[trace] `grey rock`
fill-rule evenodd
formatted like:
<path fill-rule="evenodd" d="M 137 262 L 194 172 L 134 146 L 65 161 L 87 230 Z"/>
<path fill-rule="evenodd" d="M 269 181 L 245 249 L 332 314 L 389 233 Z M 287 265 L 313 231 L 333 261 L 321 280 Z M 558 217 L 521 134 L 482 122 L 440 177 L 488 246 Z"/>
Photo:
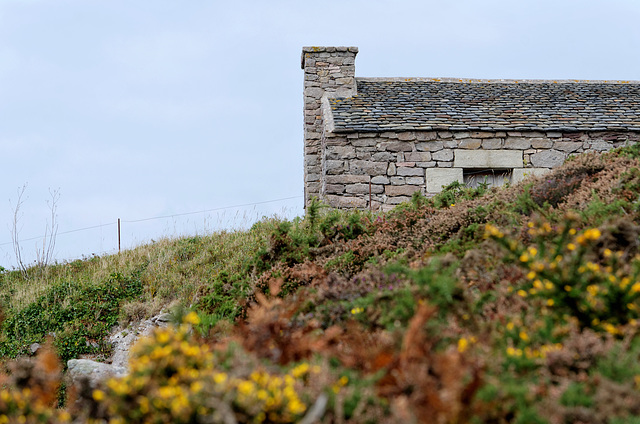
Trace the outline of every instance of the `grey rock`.
<path fill-rule="evenodd" d="M 445 149 L 440 151 L 432 153 L 432 159 L 438 161 L 452 161 L 454 156 L 452 150 L 448 149 Z"/>
<path fill-rule="evenodd" d="M 607 151 L 612 149 L 613 148 L 613 144 L 603 141 L 595 141 L 597 142 L 590 143 L 587 147 L 593 150 L 598 151 Z"/>
<path fill-rule="evenodd" d="M 348 175 L 343 174 L 339 175 L 335 175 L 327 176 L 326 179 L 327 184 L 346 184 L 361 183 L 365 183 L 369 181 L 369 176 L 363 175 Z"/>
<path fill-rule="evenodd" d="M 67 362 L 67 376 L 73 384 L 84 378 L 88 379 L 90 386 L 94 388 L 98 386 L 103 381 L 111 377 L 118 377 L 126 374 L 126 368 L 104 363 L 94 361 L 87 359 L 72 359 Z"/>
<path fill-rule="evenodd" d="M 334 196 L 332 195 L 330 196 L 326 196 L 326 199 L 330 206 L 338 208 L 363 208 L 367 206 L 367 202 L 364 198 L 360 197 Z"/>
<path fill-rule="evenodd" d="M 444 143 L 441 141 L 430 141 L 428 142 L 422 142 L 416 143 L 416 150 L 421 151 L 428 151 L 433 152 L 441 150 L 444 148 Z"/>
<path fill-rule="evenodd" d="M 416 140 L 416 134 L 413 132 L 402 132 L 398 134 L 398 139 L 404 141 Z"/>
<path fill-rule="evenodd" d="M 564 153 L 556 150 L 547 150 L 531 155 L 531 163 L 533 167 L 540 168 L 553 168 L 562 165 L 566 157 Z"/>
<path fill-rule="evenodd" d="M 398 152 L 410 152 L 413 150 L 412 145 L 411 143 L 405 142 L 390 142 L 383 145 L 387 151 Z"/>
<path fill-rule="evenodd" d="M 479 139 L 462 139 L 464 140 L 460 140 L 459 147 L 459 148 L 464 149 L 478 149 L 482 145 L 482 141 Z"/>
<path fill-rule="evenodd" d="M 30 345 L 30 350 L 31 354 L 35 354 L 41 347 L 42 346 L 38 343 L 34 343 Z"/>
<path fill-rule="evenodd" d="M 392 196 L 411 196 L 415 192 L 420 190 L 420 186 L 403 186 L 385 186 L 385 194 Z"/>
<path fill-rule="evenodd" d="M 520 150 L 524 150 L 531 147 L 531 140 L 528 138 L 509 137 L 505 140 L 504 147 L 506 149 Z"/>
<path fill-rule="evenodd" d="M 544 138 L 532 138 L 531 141 L 531 147 L 535 149 L 548 149 L 552 147 L 553 143 L 552 141 Z"/>
<path fill-rule="evenodd" d="M 388 178 L 384 176 L 376 176 L 372 178 L 371 179 L 371 183 L 374 184 L 389 184 L 389 178 Z"/>
<path fill-rule="evenodd" d="M 556 141 L 553 145 L 554 149 L 568 153 L 574 152 L 582 148 L 583 143 L 579 141 L 575 142 L 563 141 Z"/>
<path fill-rule="evenodd" d="M 406 179 L 406 183 L 410 185 L 423 185 L 425 184 L 425 180 L 424 177 L 407 177 Z"/>
<path fill-rule="evenodd" d="M 420 162 L 426 162 L 431 161 L 431 153 L 429 152 L 410 152 L 405 154 L 405 160 L 409 161 Z"/>
<path fill-rule="evenodd" d="M 424 170 L 422 168 L 408 167 L 398 167 L 397 170 L 397 175 L 400 176 L 421 176 L 424 174 Z"/>
<path fill-rule="evenodd" d="M 416 133 L 416 139 L 419 141 L 425 141 L 434 140 L 437 138 L 437 134 L 435 132 L 431 131 L 426 132 L 422 131 Z"/>
<path fill-rule="evenodd" d="M 396 165 L 392 162 L 391 164 L 390 162 L 387 168 L 387 175 L 391 176 L 395 176 L 396 174 Z"/>
<path fill-rule="evenodd" d="M 380 152 L 373 154 L 371 157 L 372 160 L 377 161 L 387 161 L 387 162 L 395 159 L 395 158 L 394 154 L 387 152 Z"/>
<path fill-rule="evenodd" d="M 151 320 L 154 324 L 159 325 L 163 323 L 167 323 L 171 322 L 172 317 L 170 313 L 163 313 L 151 319 Z"/>
<path fill-rule="evenodd" d="M 502 147 L 502 140 L 498 138 L 487 138 L 482 140 L 482 148 L 485 149 L 498 149 Z"/>

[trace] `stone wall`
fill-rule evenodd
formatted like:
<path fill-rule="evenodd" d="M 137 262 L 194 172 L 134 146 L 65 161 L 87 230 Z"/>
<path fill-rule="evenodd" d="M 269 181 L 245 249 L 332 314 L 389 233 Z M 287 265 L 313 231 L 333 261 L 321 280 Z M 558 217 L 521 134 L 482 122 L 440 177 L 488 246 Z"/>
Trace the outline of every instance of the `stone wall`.
<path fill-rule="evenodd" d="M 305 200 L 305 205 L 312 196 L 320 196 L 321 178 L 321 156 L 320 147 L 324 124 L 322 116 L 322 97 L 350 97 L 356 94 L 355 71 L 355 57 L 358 51 L 357 47 L 304 47 L 302 52 L 301 65 L 304 72 L 304 174 Z"/>
<path fill-rule="evenodd" d="M 419 191 L 429 196 L 441 191 L 442 186 L 455 181 L 463 182 L 465 173 L 473 174 L 473 169 L 487 169 L 506 170 L 511 173 L 511 183 L 517 183 L 528 175 L 538 175 L 562 164 L 569 155 L 593 151 L 606 151 L 626 144 L 640 141 L 640 133 L 634 132 L 489 132 L 412 131 L 406 132 L 362 133 L 335 134 L 327 131 L 323 134 L 321 147 L 322 153 L 319 197 L 332 206 L 340 208 L 368 208 L 370 196 L 372 209 L 388 209 L 399 203 L 409 200 L 414 191 Z M 311 189 L 307 186 L 308 194 L 315 194 Z"/>

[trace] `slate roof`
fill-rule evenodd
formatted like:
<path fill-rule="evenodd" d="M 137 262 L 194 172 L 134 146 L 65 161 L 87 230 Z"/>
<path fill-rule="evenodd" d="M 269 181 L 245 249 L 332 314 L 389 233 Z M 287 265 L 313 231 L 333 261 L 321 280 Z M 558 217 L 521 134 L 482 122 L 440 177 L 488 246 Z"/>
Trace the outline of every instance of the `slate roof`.
<path fill-rule="evenodd" d="M 553 131 L 584 131 L 617 130 L 640 131 L 640 82 L 552 81 L 405 79 L 369 79 L 357 78 L 357 94 L 353 98 L 329 99 L 333 115 L 334 132 L 349 132 L 362 131 L 369 132 L 414 130 Z"/>

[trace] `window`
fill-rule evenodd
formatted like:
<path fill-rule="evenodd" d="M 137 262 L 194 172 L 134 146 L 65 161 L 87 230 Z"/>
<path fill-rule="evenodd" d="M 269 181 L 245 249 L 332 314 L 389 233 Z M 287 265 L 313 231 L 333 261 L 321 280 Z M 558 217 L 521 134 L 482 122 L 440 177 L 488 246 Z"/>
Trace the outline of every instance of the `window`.
<path fill-rule="evenodd" d="M 496 186 L 502 186 L 511 181 L 512 169 L 494 169 L 472 168 L 472 169 L 463 169 L 463 182 L 467 187 L 476 188 L 482 184 L 486 184 L 490 187 Z"/>

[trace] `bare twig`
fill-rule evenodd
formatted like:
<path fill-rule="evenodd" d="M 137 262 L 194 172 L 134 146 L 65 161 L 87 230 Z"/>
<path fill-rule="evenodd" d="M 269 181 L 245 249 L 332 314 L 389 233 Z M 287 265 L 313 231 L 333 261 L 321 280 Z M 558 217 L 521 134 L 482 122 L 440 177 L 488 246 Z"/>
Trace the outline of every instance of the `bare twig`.
<path fill-rule="evenodd" d="M 24 278 L 28 277 L 27 269 L 22 259 L 21 250 L 19 239 L 19 235 L 21 228 L 19 226 L 19 222 L 22 216 L 20 211 L 23 203 L 24 203 L 23 196 L 27 186 L 26 182 L 22 187 L 17 189 L 17 200 L 15 205 L 13 208 L 13 219 L 11 231 L 12 241 L 14 252 L 16 256 L 16 260 L 19 268 Z"/>
<path fill-rule="evenodd" d="M 60 196 L 59 189 L 53 190 L 49 189 L 50 199 L 47 203 L 50 213 L 50 220 L 46 225 L 41 248 L 36 243 L 36 256 L 35 265 L 41 272 L 54 258 L 56 239 L 58 230 L 57 213 L 57 206 Z M 26 182 L 22 187 L 17 189 L 17 200 L 15 206 L 13 206 L 13 219 L 11 231 L 13 247 L 18 267 L 26 280 L 29 277 L 28 268 L 23 259 L 19 235 L 22 228 L 20 222 L 23 215 L 21 210 L 25 200 L 24 196 L 27 186 Z"/>
<path fill-rule="evenodd" d="M 56 239 L 58 229 L 57 216 L 57 204 L 60 197 L 59 189 L 53 190 L 49 189 L 51 199 L 46 201 L 50 211 L 50 221 L 45 228 L 45 234 L 42 241 L 42 247 L 40 250 L 36 245 L 36 265 L 42 270 L 50 263 L 54 256 Z"/>

